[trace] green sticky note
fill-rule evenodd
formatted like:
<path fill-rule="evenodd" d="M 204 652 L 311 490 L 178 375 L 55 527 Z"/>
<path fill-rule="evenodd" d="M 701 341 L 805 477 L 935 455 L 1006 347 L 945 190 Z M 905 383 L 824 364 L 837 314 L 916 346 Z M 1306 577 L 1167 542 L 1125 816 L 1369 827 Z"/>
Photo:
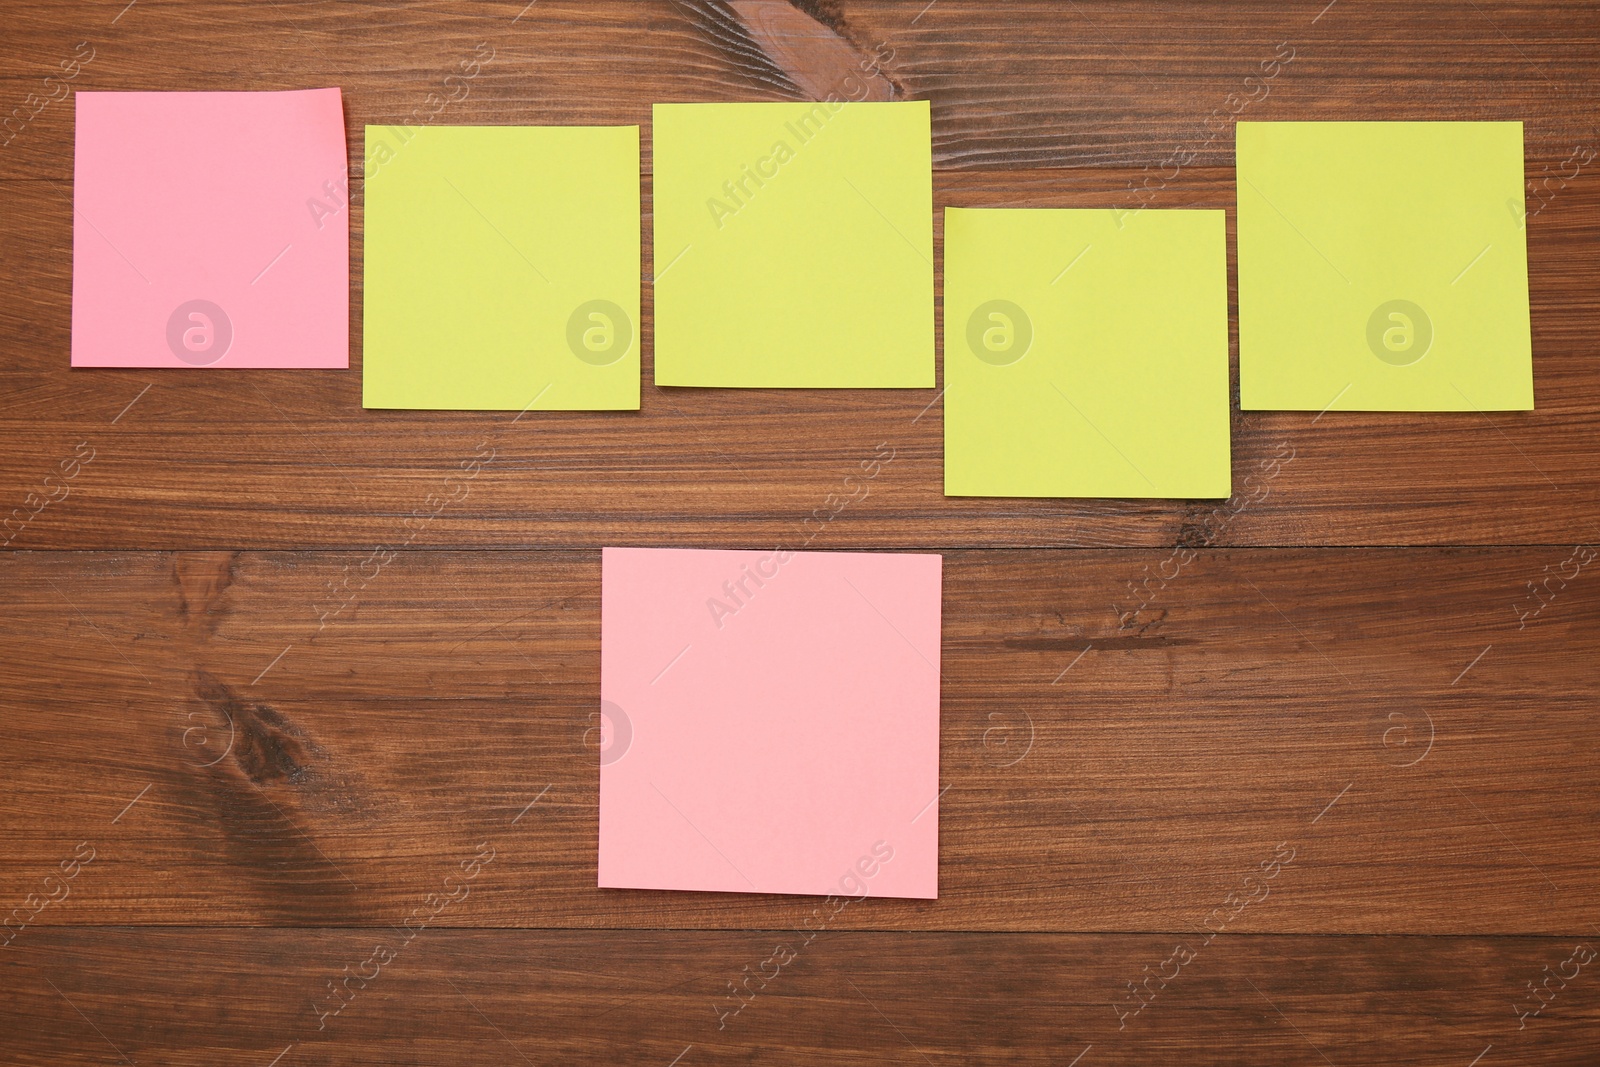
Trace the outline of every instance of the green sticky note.
<path fill-rule="evenodd" d="M 366 127 L 363 406 L 370 408 L 501 410 L 636 410 L 639 406 L 640 157 L 638 127 Z"/>
<path fill-rule="evenodd" d="M 671 386 L 832 388 L 931 387 L 935 383 L 930 125 L 927 101 L 901 102 L 659 104 L 654 107 L 655 382 Z"/>
<path fill-rule="evenodd" d="M 945 217 L 945 493 L 952 496 L 1170 498 L 1219 498 L 1231 495 L 1227 277 L 1224 211 L 949 209 Z"/>
<path fill-rule="evenodd" d="M 1523 130 L 1519 122 L 1240 122 L 1237 127 L 1238 243 L 1241 402 L 1244 409 L 1410 411 L 1532 409 L 1533 391 L 1524 207 Z"/>

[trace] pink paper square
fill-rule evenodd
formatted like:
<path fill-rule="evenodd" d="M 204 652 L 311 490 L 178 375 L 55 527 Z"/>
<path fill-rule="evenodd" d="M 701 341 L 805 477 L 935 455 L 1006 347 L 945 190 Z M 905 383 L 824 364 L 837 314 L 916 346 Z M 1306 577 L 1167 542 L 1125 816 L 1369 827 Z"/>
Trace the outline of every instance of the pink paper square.
<path fill-rule="evenodd" d="M 934 555 L 605 548 L 603 552 L 599 883 L 600 887 L 928 898 L 937 897 L 941 557 Z"/>
<path fill-rule="evenodd" d="M 345 129 L 339 88 L 282 92 L 81 92 L 77 94 L 71 363 L 75 367 L 161 367 L 346 368 L 349 361 L 349 257 Z"/>

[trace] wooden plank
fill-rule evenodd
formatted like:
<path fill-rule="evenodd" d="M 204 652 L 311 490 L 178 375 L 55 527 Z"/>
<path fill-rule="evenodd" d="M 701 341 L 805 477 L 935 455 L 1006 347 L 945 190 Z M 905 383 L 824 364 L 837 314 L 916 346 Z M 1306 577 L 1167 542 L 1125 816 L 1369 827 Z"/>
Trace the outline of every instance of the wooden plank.
<path fill-rule="evenodd" d="M 1349 6 L 1241 4 L 1176 21 L 1147 6 L 979 3 L 811 5 L 836 35 L 823 42 L 835 67 L 791 47 L 794 35 L 720 3 L 411 6 L 373 20 L 355 8 L 319 5 L 89 5 L 70 21 L 53 4 L 16 4 L 21 69 L 48 70 L 86 34 L 99 49 L 70 84 L 82 88 L 267 88 L 343 83 L 357 171 L 363 124 L 403 121 L 478 42 L 500 42 L 466 94 L 432 122 L 646 122 L 653 99 L 784 98 L 818 90 L 849 54 L 896 57 L 876 68 L 903 93 L 932 98 L 940 157 L 937 205 L 1230 207 L 1232 133 L 1209 112 L 1229 99 L 1282 39 L 1309 42 L 1240 116 L 1276 118 L 1521 118 L 1526 119 L 1537 412 L 1487 415 L 1236 413 L 1235 485 L 1292 450 L 1296 464 L 1266 498 L 1244 505 L 1181 502 L 948 500 L 942 497 L 942 421 L 938 390 L 859 392 L 664 390 L 652 386 L 652 324 L 642 323 L 646 381 L 640 414 L 537 413 L 521 420 L 479 413 L 361 411 L 359 238 L 352 295 L 353 368 L 349 373 L 237 372 L 225 376 L 70 370 L 70 102 L 52 103 L 0 153 L 0 181 L 11 208 L 0 220 L 1 343 L 9 356 L 0 372 L 0 480 L 11 548 L 187 548 L 197 543 L 253 548 L 372 546 L 412 535 L 414 545 L 688 544 L 788 539 L 884 442 L 897 462 L 831 525 L 837 544 L 863 547 L 1171 545 L 1213 523 L 1216 545 L 1579 543 L 1596 539 L 1600 475 L 1595 465 L 1599 183 L 1594 167 L 1571 163 L 1598 140 L 1591 125 L 1598 28 L 1577 9 L 1488 4 L 1411 9 Z M 402 526 L 481 445 L 496 456 L 470 490 L 414 533 Z M 82 443 L 97 456 L 65 501 L 45 480 Z M 1419 44 L 1409 28 L 1421 18 L 1449 48 Z M 1180 144 L 1197 154 L 1192 166 L 1162 166 Z M 361 230 L 361 181 L 352 179 L 352 224 Z"/>
<path fill-rule="evenodd" d="M 1600 26 L 1585 5 L 1243 2 L 1182 12 L 1125 0 L 1061 4 L 1008 0 L 696 0 L 353 4 L 11 2 L 0 99 L 39 111 L 0 151 L 0 435 L 0 748 L 13 755 L 0 801 L 1 1060 L 18 1063 L 759 1062 L 1133 1064 L 1592 1063 L 1600 997 L 1580 946 L 1596 945 L 1596 648 L 1597 392 Z M 646 297 L 644 409 L 638 415 L 370 413 L 360 410 L 361 128 L 367 123 L 644 123 L 654 100 L 790 99 L 825 95 L 855 68 L 869 95 L 933 100 L 936 206 L 1232 206 L 1232 119 L 1524 119 L 1538 412 L 1455 416 L 1235 414 L 1235 497 L 1226 503 L 944 499 L 939 391 L 823 393 L 654 389 Z M 946 549 L 941 899 L 930 902 L 604 891 L 594 888 L 599 547 L 600 543 Z M 343 85 L 352 156 L 352 372 L 189 375 L 69 370 L 72 89 L 290 89 Z M 797 952 L 735 1017 L 728 984 L 771 969 L 777 944 Z M 439 108 L 445 79 L 482 45 L 494 56 Z M 895 458 L 858 491 L 843 479 L 887 447 Z"/>
<path fill-rule="evenodd" d="M 807 3 L 855 54 L 887 56 L 882 72 L 904 95 L 933 99 L 937 164 L 943 168 L 1159 165 L 1180 145 L 1196 151 L 1198 165 L 1224 166 L 1232 161 L 1231 119 L 1516 119 L 1526 121 L 1533 157 L 1562 159 L 1575 144 L 1595 144 L 1600 31 L 1584 6 L 1491 0 L 1465 5 L 1428 0 L 1386 5 L 1256 0 L 1195 10 L 1176 20 L 1162 6 L 1125 1 L 1060 4 L 1023 0 L 869 1 Z M 426 99 L 481 41 L 496 57 L 435 119 L 455 123 L 647 123 L 653 101 L 798 98 L 828 87 L 833 79 L 814 46 L 796 49 L 793 29 L 752 30 L 751 1 L 672 0 L 619 4 L 588 0 L 498 0 L 466 6 L 435 0 L 386 9 L 378 19 L 361 5 L 300 2 L 247 6 L 204 0 L 179 5 L 92 0 L 65 11 L 48 0 L 15 0 L 9 7 L 13 62 L 0 77 L 6 100 L 61 94 L 43 81 L 86 40 L 95 51 L 68 89 L 279 89 L 335 84 L 345 87 L 352 131 L 439 107 Z M 44 107 L 0 154 L 0 175 L 71 179 L 71 107 L 58 102 Z"/>
<path fill-rule="evenodd" d="M 148 1063 L 208 1065 L 608 1063 L 677 1064 L 1020 1064 L 1091 1067 L 1144 1064 L 1315 1067 L 1406 1063 L 1590 1065 L 1600 1016 L 1595 939 L 1223 936 L 1204 947 L 1181 935 L 1060 935 L 829 933 L 808 944 L 791 931 L 676 932 L 428 930 L 408 943 L 395 931 L 202 929 L 50 931 L 7 953 L 7 994 L 0 1006 L 0 1055 L 17 1065 Z M 728 986 L 748 981 L 739 1013 Z M 1128 992 L 1150 977 L 1141 1001 Z"/>
<path fill-rule="evenodd" d="M 1229 932 L 1573 934 L 1593 923 L 1600 729 L 1595 559 L 1564 548 L 1451 550 L 962 551 L 946 553 L 942 715 L 941 890 L 938 902 L 875 900 L 844 917 L 843 927 L 1084 931 L 1195 930 L 1217 922 L 1282 845 L 1297 856 L 1267 901 L 1223 922 Z M 592 551 L 395 553 L 10 553 L 0 560 L 0 746 L 14 754 L 0 808 L 8 854 L 0 889 L 15 908 L 82 841 L 99 854 L 66 906 L 43 909 L 34 923 L 385 924 L 435 891 L 462 853 L 486 841 L 501 854 L 467 912 L 446 914 L 443 924 L 557 927 L 760 927 L 806 913 L 813 900 L 596 889 L 599 552 Z"/>
<path fill-rule="evenodd" d="M 14 298 L 0 311 L 0 339 L 13 357 L 0 376 L 0 430 L 9 442 L 0 464 L 12 548 L 183 548 L 197 544 L 254 547 L 417 545 L 538 545 L 771 543 L 803 537 L 802 522 L 855 495 L 828 527 L 837 547 L 1172 545 L 1181 541 L 1219 545 L 1580 543 L 1600 539 L 1600 469 L 1592 461 L 1600 435 L 1595 316 L 1600 303 L 1600 172 L 1586 172 L 1530 222 L 1537 411 L 1522 413 L 1234 413 L 1234 495 L 1228 502 L 945 499 L 940 391 L 731 391 L 655 388 L 649 322 L 644 323 L 646 382 L 639 413 L 368 412 L 360 408 L 360 372 L 241 371 L 214 375 L 69 370 L 70 204 L 42 183 L 21 183 L 23 210 L 0 219 L 7 256 L 0 271 Z M 1103 203 L 1121 171 L 946 174 L 937 183 L 940 205 L 1083 206 Z M 1162 207 L 1230 207 L 1231 171 L 1191 168 L 1160 194 Z M 44 481 L 81 447 L 95 458 L 69 486 Z M 843 482 L 880 451 L 894 459 L 869 486 Z M 433 509 L 464 462 L 493 454 L 470 484 L 451 482 L 447 507 Z M 357 281 L 351 331 L 360 338 Z"/>

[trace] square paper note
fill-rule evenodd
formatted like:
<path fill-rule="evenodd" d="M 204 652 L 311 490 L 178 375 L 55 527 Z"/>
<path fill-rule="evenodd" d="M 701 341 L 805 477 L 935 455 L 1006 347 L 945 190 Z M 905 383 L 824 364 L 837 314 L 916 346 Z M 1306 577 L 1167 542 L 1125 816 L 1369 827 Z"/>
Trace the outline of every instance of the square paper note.
<path fill-rule="evenodd" d="M 1240 123 L 1237 129 L 1241 403 L 1244 409 L 1428 411 L 1432 410 L 1524 410 L 1533 408 L 1521 123 L 1368 122 Z"/>
<path fill-rule="evenodd" d="M 343 368 L 348 366 L 348 225 L 345 132 L 339 89 L 278 92 L 83 92 L 77 93 L 71 365 L 78 367 L 160 367 Z"/>
<path fill-rule="evenodd" d="M 639 399 L 640 156 L 638 127 L 367 127 L 367 176 L 365 213 L 364 407 L 372 408 L 523 410 L 638 409 Z"/>
<path fill-rule="evenodd" d="M 838 388 L 931 387 L 935 384 L 930 130 L 928 102 L 667 104 L 654 107 L 655 381 L 670 386 Z"/>
<path fill-rule="evenodd" d="M 603 553 L 599 883 L 600 887 L 935 898 L 937 889 L 941 557 L 926 555 L 606 548 Z"/>
<path fill-rule="evenodd" d="M 951 496 L 1220 498 L 1230 495 L 1230 418 L 1225 224 L 1223 211 L 973 210 L 947 208 L 945 247 L 945 492 Z"/>

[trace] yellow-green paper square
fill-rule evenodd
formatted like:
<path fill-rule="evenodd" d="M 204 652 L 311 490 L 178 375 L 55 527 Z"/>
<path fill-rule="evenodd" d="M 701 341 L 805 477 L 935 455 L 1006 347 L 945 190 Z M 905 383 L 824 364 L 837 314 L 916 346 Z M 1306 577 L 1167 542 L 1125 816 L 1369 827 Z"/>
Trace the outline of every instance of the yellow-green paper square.
<path fill-rule="evenodd" d="M 935 383 L 930 113 L 927 101 L 805 103 L 657 104 L 653 111 L 655 314 L 655 380 L 658 385 L 763 388 L 929 388 Z"/>
<path fill-rule="evenodd" d="M 636 410 L 639 406 L 640 155 L 638 127 L 367 127 L 366 134 L 363 385 L 366 408 L 489 410 Z"/>
<path fill-rule="evenodd" d="M 1224 211 L 1154 210 L 947 209 L 945 216 L 945 493 L 951 496 L 1165 498 L 1224 498 L 1231 494 L 1227 278 Z"/>
<path fill-rule="evenodd" d="M 1534 407 L 1524 212 L 1523 128 L 1521 122 L 1242 122 L 1237 125 L 1238 243 L 1241 405 L 1244 409 L 1406 411 L 1528 410 Z"/>

